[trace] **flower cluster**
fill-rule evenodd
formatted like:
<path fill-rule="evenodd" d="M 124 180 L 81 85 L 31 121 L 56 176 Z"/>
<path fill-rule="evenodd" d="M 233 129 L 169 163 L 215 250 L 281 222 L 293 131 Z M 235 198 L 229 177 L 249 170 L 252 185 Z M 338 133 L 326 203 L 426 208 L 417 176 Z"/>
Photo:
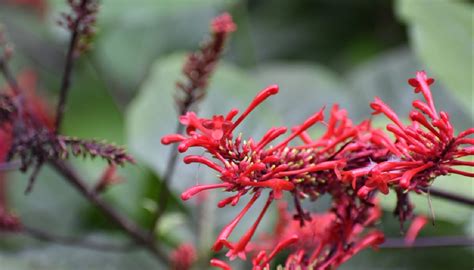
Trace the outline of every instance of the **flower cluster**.
<path fill-rule="evenodd" d="M 97 0 L 67 0 L 68 5 L 71 9 L 70 13 L 62 13 L 62 19 L 58 23 L 73 34 L 73 41 L 71 44 L 75 48 L 70 52 L 74 52 L 76 56 L 88 50 L 92 39 L 95 35 L 96 31 L 95 27 L 96 17 L 99 7 Z"/>
<path fill-rule="evenodd" d="M 287 131 L 287 127 L 272 127 L 260 140 L 242 139 L 242 134 L 234 137 L 234 131 L 254 109 L 270 96 L 277 94 L 278 86 L 274 85 L 262 90 L 240 115 L 238 109 L 232 109 L 225 115 L 216 115 L 211 118 L 200 118 L 193 112 L 188 112 L 180 117 L 180 121 L 186 128 L 186 135 L 172 134 L 162 138 L 162 144 L 177 143 L 179 152 L 185 152 L 192 147 L 199 147 L 205 150 L 210 157 L 189 155 L 184 158 L 185 163 L 201 163 L 218 172 L 221 183 L 195 186 L 182 193 L 181 198 L 185 201 L 203 190 L 222 189 L 233 194 L 218 203 L 218 207 L 235 206 L 248 193 L 250 199 L 239 214 L 221 231 L 212 248 L 217 252 L 224 247 L 228 249 L 227 255 L 231 260 L 237 257 L 245 259 L 247 254 L 254 254 L 253 261 L 254 269 L 267 269 L 270 262 L 281 249 L 289 248 L 293 250 L 286 263 L 288 269 L 333 269 L 364 248 L 380 244 L 384 240 L 382 232 L 368 229 L 380 218 L 376 195 L 378 191 L 386 195 L 391 187 L 396 191 L 399 199 L 396 212 L 401 222 L 412 217 L 411 211 L 413 207 L 408 200 L 408 191 L 424 192 L 437 176 L 453 173 L 473 177 L 472 173 L 453 168 L 457 166 L 474 166 L 472 162 L 461 159 L 474 154 L 473 139 L 467 137 L 474 133 L 474 127 L 455 135 L 447 113 L 436 111 L 429 86 L 435 81 L 427 76 L 422 70 L 408 83 L 415 88 L 415 93 L 422 92 L 425 101 L 414 100 L 410 117 L 411 125 L 404 125 L 395 112 L 378 98 L 371 104 L 375 114 L 381 113 L 394 123 L 387 126 L 387 130 L 395 136 L 395 140 L 381 129 L 372 128 L 369 119 L 356 125 L 347 117 L 347 112 L 336 105 L 331 108 L 329 120 L 324 121 L 324 109 L 316 112 L 300 125 L 293 127 L 289 135 L 277 141 Z M 259 245 L 250 242 L 259 224 L 273 201 L 282 198 L 284 191 L 293 197 L 296 212 L 291 219 L 287 213 L 281 214 L 281 224 L 292 224 L 288 226 L 277 226 L 277 236 Z M 229 240 L 229 236 L 247 212 L 262 195 L 265 190 L 269 190 L 264 206 L 251 227 L 234 243 Z M 300 204 L 303 199 L 315 200 L 325 194 L 331 195 L 333 203 L 328 213 L 319 215 L 306 212 Z M 319 122 L 326 127 L 325 133 L 318 139 L 312 139 L 306 131 Z M 231 269 L 225 262 L 213 258 L 210 264 L 225 269 Z M 294 146 L 288 145 L 296 138 L 300 138 L 304 144 Z"/>

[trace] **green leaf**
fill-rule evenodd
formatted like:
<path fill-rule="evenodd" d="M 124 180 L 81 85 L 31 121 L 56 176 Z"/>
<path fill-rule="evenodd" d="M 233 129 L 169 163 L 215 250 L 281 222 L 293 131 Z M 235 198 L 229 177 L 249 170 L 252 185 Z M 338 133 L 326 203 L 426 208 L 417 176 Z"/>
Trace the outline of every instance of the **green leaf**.
<path fill-rule="evenodd" d="M 144 251 L 118 252 L 111 252 L 94 250 L 50 244 L 44 246 L 32 248 L 15 253 L 0 253 L 0 264 L 2 269 L 29 270 L 64 270 L 68 269 L 83 270 L 103 270 L 148 269 L 164 269 L 164 266 L 159 263 L 147 253 Z M 103 242 L 110 241 L 109 237 L 93 237 L 90 241 L 94 240 Z"/>
<path fill-rule="evenodd" d="M 325 67 L 312 63 L 298 62 L 294 63 L 274 62 L 260 65 L 255 75 L 262 85 L 277 84 L 280 86 L 280 93 L 276 96 L 268 101 L 271 106 L 274 113 L 284 119 L 284 125 L 295 125 L 299 124 L 311 115 L 325 106 L 330 107 L 336 103 L 347 109 L 349 114 L 358 108 L 357 98 L 344 81 L 343 77 Z"/>
<path fill-rule="evenodd" d="M 402 120 L 408 120 L 409 111 L 413 108 L 411 104 L 413 100 L 422 98 L 420 94 L 414 93 L 413 88 L 407 84 L 407 79 L 415 76 L 415 71 L 423 69 L 423 65 L 419 61 L 415 55 L 407 48 L 401 47 L 382 53 L 360 65 L 356 66 L 345 75 L 346 79 L 352 92 L 362 101 L 362 105 L 354 108 L 356 115 L 362 117 L 356 120 L 366 119 L 372 112 L 369 105 L 377 95 L 399 114 Z M 469 115 L 468 110 L 445 88 L 443 84 L 437 81 L 431 87 L 435 104 L 438 109 L 445 111 L 451 116 L 451 120 L 458 131 L 472 127 L 473 116 Z M 381 119 L 380 116 L 374 119 Z"/>
<path fill-rule="evenodd" d="M 159 60 L 155 63 L 147 79 L 142 86 L 139 94 L 130 105 L 127 114 L 126 121 L 128 144 L 134 156 L 158 173 L 163 173 L 171 147 L 162 145 L 160 139 L 165 135 L 175 132 L 178 118 L 173 97 L 176 91 L 176 82 L 182 77 L 181 70 L 186 58 L 181 54 L 175 54 Z M 214 114 L 226 114 L 230 108 L 245 108 L 248 103 L 259 90 L 256 84 L 249 75 L 234 67 L 225 63 L 220 63 L 217 71 L 211 79 L 207 96 L 204 102 L 199 105 L 199 111 L 201 116 L 210 116 Z M 182 164 L 182 161 L 178 161 L 178 171 L 173 184 L 181 190 L 192 185 L 196 177 L 196 167 Z M 257 129 L 258 122 L 252 126 L 247 124 L 247 127 Z M 215 181 L 215 177 L 211 177 L 210 181 Z"/>
<path fill-rule="evenodd" d="M 465 205 L 459 204 L 433 196 L 431 196 L 432 206 L 435 215 L 435 219 L 447 220 L 458 223 L 464 223 L 469 221 L 474 213 L 471 207 Z M 434 180 L 432 187 L 441 190 L 468 197 L 472 197 L 474 193 L 474 185 L 472 184 L 472 180 L 465 177 L 453 174 L 448 176 L 439 177 Z M 411 193 L 410 197 L 414 205 L 416 206 L 414 212 L 417 214 L 422 214 L 428 217 L 431 217 L 431 212 L 428 201 L 428 196 Z M 388 210 L 394 210 L 396 203 L 396 195 L 392 190 L 388 195 L 380 197 L 381 206 Z"/>
<path fill-rule="evenodd" d="M 17 173 L 7 175 L 8 192 L 10 204 L 14 212 L 18 213 L 21 219 L 26 225 L 41 228 L 54 228 L 55 233 L 72 232 L 78 229 L 77 225 L 80 219 L 79 214 L 80 208 L 84 206 L 86 202 L 79 195 L 65 180 L 50 168 L 48 166 L 44 166 L 36 180 L 33 190 L 30 194 L 25 195 L 24 191 L 27 184 L 30 171 L 26 174 Z"/>
<path fill-rule="evenodd" d="M 94 55 L 95 60 L 101 68 L 112 81 L 121 81 L 116 87 L 125 87 L 125 91 L 136 91 L 135 87 L 140 83 L 153 63 L 153 60 L 167 52 L 186 49 L 195 48 L 208 33 L 209 23 L 219 10 L 224 8 L 233 1 L 226 1 L 208 0 L 204 1 L 188 0 L 171 1 L 167 0 L 149 0 L 131 1 L 123 0 L 117 1 L 110 0 L 103 1 L 102 8 L 103 12 L 99 14 L 99 34 L 95 45 L 96 49 Z"/>
<path fill-rule="evenodd" d="M 472 266 L 472 258 L 473 254 L 472 249 L 465 247 L 442 247 L 438 248 L 416 248 L 412 249 L 408 248 L 400 249 L 381 249 L 377 250 L 367 249 L 356 255 L 341 266 L 340 270 L 365 270 L 369 269 L 404 270 L 409 270 L 428 269 L 433 270 L 456 269 L 470 269 Z"/>
<path fill-rule="evenodd" d="M 473 75 L 473 42 L 474 34 L 473 19 L 474 11 L 472 3 L 453 1 L 440 1 L 420 0 L 416 1 L 408 0 L 399 0 L 397 3 L 397 10 L 400 18 L 406 22 L 409 28 L 410 40 L 416 52 L 428 67 L 435 72 L 436 77 L 439 77 L 464 105 L 469 106 L 471 116 L 474 116 L 474 111 L 472 95 Z"/>

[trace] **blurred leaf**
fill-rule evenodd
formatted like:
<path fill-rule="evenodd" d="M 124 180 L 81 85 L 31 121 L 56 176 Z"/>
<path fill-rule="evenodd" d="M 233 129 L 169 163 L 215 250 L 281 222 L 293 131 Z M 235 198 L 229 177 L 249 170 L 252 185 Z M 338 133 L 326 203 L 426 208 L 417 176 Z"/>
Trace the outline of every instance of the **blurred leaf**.
<path fill-rule="evenodd" d="M 23 174 L 17 173 L 8 175 L 8 192 L 11 205 L 14 211 L 17 212 L 24 223 L 30 226 L 44 228 L 55 228 L 55 233 L 60 233 L 65 232 L 70 233 L 78 230 L 77 224 L 80 218 L 78 214 L 80 210 L 86 203 L 74 189 L 59 175 L 47 166 L 44 166 L 41 170 L 33 190 L 30 194 L 24 196 L 24 191 L 28 181 L 29 174 Z"/>
<path fill-rule="evenodd" d="M 355 67 L 345 75 L 348 84 L 352 92 L 362 101 L 362 105 L 354 108 L 355 115 L 361 117 L 359 120 L 366 118 L 370 115 L 371 111 L 369 104 L 376 95 L 384 101 L 401 116 L 401 119 L 408 119 L 408 114 L 411 109 L 411 104 L 414 99 L 421 98 L 419 94 L 414 93 L 413 88 L 407 84 L 407 79 L 415 75 L 416 70 L 422 70 L 423 66 L 412 52 L 403 46 L 380 54 Z M 470 116 L 466 107 L 460 105 L 460 102 L 445 88 L 443 83 L 438 80 L 431 87 L 434 100 L 438 109 L 446 111 L 451 116 L 451 120 L 458 131 L 472 127 L 473 116 Z M 427 74 L 432 75 L 429 69 Z M 380 116 L 375 119 L 381 119 Z"/>
<path fill-rule="evenodd" d="M 165 135 L 175 132 L 176 124 L 178 120 L 176 113 L 173 96 L 176 90 L 175 83 L 182 77 L 181 69 L 186 57 L 180 53 L 158 60 L 154 65 L 147 79 L 142 86 L 139 94 L 129 107 L 126 122 L 129 146 L 132 152 L 137 159 L 144 162 L 157 173 L 163 173 L 171 147 L 162 145 L 160 139 Z M 212 78 L 208 90 L 208 95 L 205 101 L 199 105 L 200 115 L 225 114 L 232 107 L 244 108 L 256 93 L 258 88 L 251 78 L 240 70 L 224 63 L 220 63 L 216 73 Z M 191 186 L 196 176 L 196 166 L 182 166 L 179 160 L 178 170 L 172 185 L 179 190 Z"/>
<path fill-rule="evenodd" d="M 399 0 L 397 3 L 398 15 L 409 25 L 409 32 L 412 44 L 417 53 L 430 69 L 432 69 L 436 74 L 448 87 L 457 97 L 461 101 L 470 109 L 470 113 L 474 118 L 473 96 L 472 92 L 473 76 L 473 55 L 474 49 L 473 44 L 474 32 L 473 23 L 474 7 L 472 3 L 455 1 L 440 1 L 420 0 L 416 1 L 408 0 Z"/>
<path fill-rule="evenodd" d="M 381 249 L 377 251 L 369 249 L 363 251 L 352 258 L 341 266 L 339 270 L 377 270 L 381 269 L 392 270 L 409 270 L 428 269 L 433 270 L 456 269 L 468 269 L 472 268 L 472 259 L 473 253 L 471 248 L 465 247 L 452 247 L 448 248 L 431 248 Z"/>
<path fill-rule="evenodd" d="M 94 55 L 99 65 L 113 82 L 120 81 L 117 87 L 126 87 L 125 91 L 135 91 L 134 87 L 139 84 L 149 69 L 155 58 L 167 52 L 197 47 L 196 46 L 207 34 L 212 17 L 216 15 L 218 11 L 234 1 L 226 1 L 208 0 L 204 1 L 188 0 L 171 1 L 167 0 L 161 0 L 119 1 L 109 0 L 103 2 L 102 7 L 103 13 L 99 13 L 99 32 Z"/>
<path fill-rule="evenodd" d="M 474 213 L 471 207 L 465 205 L 459 204 L 439 198 L 431 196 L 433 210 L 435 214 L 435 219 L 448 220 L 452 222 L 461 223 L 468 222 Z M 474 193 L 474 185 L 472 184 L 472 180 L 465 177 L 453 174 L 448 176 L 438 177 L 432 186 L 437 189 L 468 197 L 472 197 Z M 415 206 L 415 213 L 422 214 L 428 217 L 431 217 L 431 212 L 428 203 L 428 197 L 425 195 L 419 195 L 411 192 L 410 198 Z M 396 196 L 394 192 L 392 192 L 388 195 L 381 197 L 381 203 L 384 208 L 390 211 L 395 208 Z"/>
<path fill-rule="evenodd" d="M 2 269 L 9 270 L 64 270 L 68 269 L 81 270 L 97 270 L 154 269 L 164 269 L 164 266 L 159 264 L 158 262 L 144 251 L 139 252 L 135 251 L 131 252 L 111 252 L 83 249 L 79 248 L 67 247 L 59 245 L 50 244 L 45 246 L 37 248 L 33 248 L 16 253 L 0 253 L 0 264 Z M 101 237 L 102 242 L 110 241 L 109 237 Z"/>
<path fill-rule="evenodd" d="M 268 100 L 274 113 L 283 118 L 284 125 L 295 125 L 299 124 L 311 115 L 325 106 L 329 108 L 336 103 L 348 110 L 349 114 L 353 116 L 361 105 L 360 100 L 360 96 L 353 92 L 345 82 L 344 78 L 328 68 L 312 63 L 297 62 L 293 63 L 275 62 L 260 65 L 256 73 L 256 77 L 263 85 L 276 84 L 280 85 L 280 93 L 276 96 Z"/>
<path fill-rule="evenodd" d="M 73 82 L 68 99 L 63 128 L 65 134 L 82 138 L 93 138 L 106 140 L 111 143 L 116 143 L 120 144 L 124 143 L 123 128 L 123 121 L 121 113 L 118 109 L 109 93 L 107 87 L 96 73 L 96 70 L 86 61 L 80 62 L 76 65 L 76 70 L 72 78 Z"/>
<path fill-rule="evenodd" d="M 152 20 L 156 17 L 161 15 L 172 14 L 183 10 L 202 7 L 203 6 L 216 6 L 228 4 L 235 2 L 235 0 L 136 0 L 132 1 L 126 0 L 100 0 L 99 24 L 109 27 L 117 26 L 114 24 L 120 21 L 142 21 Z M 49 0 L 52 15 L 68 11 L 67 1 L 63 0 Z"/>

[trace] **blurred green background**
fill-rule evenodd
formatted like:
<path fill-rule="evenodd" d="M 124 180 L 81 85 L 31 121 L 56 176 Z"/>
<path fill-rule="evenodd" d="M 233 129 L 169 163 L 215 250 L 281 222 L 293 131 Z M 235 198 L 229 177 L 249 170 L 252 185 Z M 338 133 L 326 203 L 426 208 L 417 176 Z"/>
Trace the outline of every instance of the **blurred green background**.
<path fill-rule="evenodd" d="M 109 202 L 145 226 L 150 226 L 152 212 L 156 207 L 152 199 L 156 194 L 169 149 L 160 145 L 161 136 L 173 132 L 177 118 L 172 99 L 175 81 L 179 79 L 186 52 L 196 50 L 208 36 L 210 20 L 224 10 L 233 15 L 238 27 L 228 44 L 224 58 L 210 84 L 208 97 L 200 106 L 200 112 L 206 116 L 225 113 L 232 107 L 243 108 L 263 86 L 276 83 L 281 86 L 281 93 L 267 102 L 250 117 L 242 130 L 246 136 L 256 136 L 275 124 L 295 125 L 323 106 L 338 103 L 345 107 L 356 122 L 370 115 L 369 103 L 377 94 L 402 115 L 406 115 L 415 96 L 406 82 L 418 70 L 424 70 L 437 79 L 432 91 L 438 108 L 447 111 L 458 130 L 473 127 L 473 39 L 474 35 L 473 4 L 469 1 L 418 0 L 376 1 L 363 0 L 319 1 L 249 0 L 102 0 L 98 21 L 98 32 L 91 51 L 79 60 L 74 71 L 73 85 L 64 127 L 65 133 L 85 138 L 99 138 L 125 145 L 138 161 L 138 165 L 125 167 L 119 172 L 127 181 L 112 188 L 104 195 Z M 0 20 L 16 50 L 12 63 L 16 73 L 25 68 L 33 68 L 39 75 L 38 87 L 55 102 L 69 35 L 56 24 L 60 12 L 68 10 L 63 0 L 31 1 L 45 5 L 43 10 L 11 0 L 0 0 Z M 100 240 L 121 242 L 125 238 L 57 175 L 51 170 L 43 169 L 32 194 L 23 197 L 25 175 L 10 174 L 9 194 L 12 207 L 27 224 L 62 234 Z M 136 251 L 125 253 L 100 252 L 35 241 L 22 236 L 0 235 L 0 269 L 163 269 L 144 252 Z M 170 209 L 155 234 L 170 248 L 182 242 L 191 242 L 196 245 L 202 258 L 206 258 L 211 244 L 218 230 L 229 221 L 236 210 L 214 210 L 218 195 L 211 194 L 205 203 L 190 202 L 183 205 L 176 197 L 171 198 Z M 341 269 L 473 269 L 473 248 L 445 247 L 441 248 L 365 251 L 346 263 Z M 436 226 L 427 225 L 420 236 L 474 235 L 474 216 L 471 208 L 433 198 L 433 207 L 436 214 Z M 206 170 L 180 164 L 171 188 L 176 194 L 197 182 L 216 181 Z M 472 197 L 474 189 L 472 179 L 450 176 L 437 179 L 435 186 Z M 381 227 L 390 237 L 399 237 L 398 222 L 391 214 L 395 198 L 389 196 L 382 201 L 386 210 Z M 105 166 L 103 162 L 77 160 L 76 165 L 93 184 Z M 415 197 L 416 212 L 429 215 L 427 197 Z M 269 231 L 274 218 L 268 216 L 263 227 Z M 315 208 L 321 210 L 328 202 L 321 201 Z M 236 263 L 236 269 L 248 269 L 246 265 Z M 374 117 L 375 124 L 383 126 L 384 122 Z M 206 269 L 204 262 L 195 269 Z"/>

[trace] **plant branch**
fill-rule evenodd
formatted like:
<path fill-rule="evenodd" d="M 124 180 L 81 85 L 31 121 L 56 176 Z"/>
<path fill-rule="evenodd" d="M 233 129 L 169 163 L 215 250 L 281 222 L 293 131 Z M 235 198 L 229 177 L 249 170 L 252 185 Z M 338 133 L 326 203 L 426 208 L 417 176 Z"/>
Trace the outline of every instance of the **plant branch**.
<path fill-rule="evenodd" d="M 166 211 L 169 194 L 171 192 L 169 189 L 169 184 L 174 174 L 176 168 L 178 155 L 178 145 L 174 144 L 169 154 L 167 162 L 167 166 L 161 183 L 160 182 L 160 187 L 157 199 L 158 203 L 158 207 L 152 225 L 153 226 L 152 230 L 154 230 L 163 214 Z M 178 120 L 176 130 L 176 134 L 182 134 L 184 131 L 184 127 Z"/>
<path fill-rule="evenodd" d="M 186 77 L 186 81 L 178 81 L 177 84 L 178 91 L 175 97 L 176 104 L 178 108 L 178 116 L 185 115 L 194 105 L 205 97 L 209 82 L 209 78 L 213 75 L 217 64 L 222 54 L 225 43 L 230 33 L 235 31 L 236 27 L 229 14 L 225 13 L 215 18 L 214 18 L 211 24 L 211 30 L 212 38 L 197 51 L 190 54 L 185 62 L 182 73 Z M 169 195 L 169 183 L 175 171 L 178 154 L 178 145 L 173 145 L 168 158 L 167 165 L 160 187 L 157 200 L 158 207 L 153 224 L 153 229 L 155 228 L 166 209 Z M 175 132 L 175 134 L 184 134 L 184 126 L 178 121 Z"/>
<path fill-rule="evenodd" d="M 431 248 L 440 247 L 461 247 L 466 246 L 470 247 L 474 246 L 474 238 L 463 236 L 439 236 L 437 237 L 421 237 L 417 238 L 415 242 L 411 245 L 406 245 L 404 238 L 387 238 L 385 242 L 379 246 L 382 248 L 387 249 L 392 248 L 426 248 L 433 247 Z"/>
<path fill-rule="evenodd" d="M 102 243 L 94 241 L 86 240 L 81 238 L 64 236 L 54 235 L 36 228 L 29 227 L 23 225 L 22 230 L 19 232 L 32 238 L 42 241 L 55 243 L 67 246 L 73 246 L 82 248 L 102 251 L 109 252 L 125 252 L 130 251 L 137 247 L 137 245 L 133 243 L 124 244 L 120 245 L 107 243 Z"/>
<path fill-rule="evenodd" d="M 60 94 L 56 112 L 56 116 L 55 129 L 56 133 L 59 131 L 65 110 L 67 99 L 68 93 L 70 88 L 72 72 L 75 60 L 74 54 L 78 41 L 80 37 L 80 33 L 79 29 L 81 22 L 82 18 L 80 15 L 74 22 L 72 29 L 71 28 L 72 33 L 66 57 L 65 65 L 60 88 Z M 84 8 L 88 4 L 88 0 L 82 0 L 81 7 Z"/>
<path fill-rule="evenodd" d="M 84 181 L 69 164 L 60 160 L 52 160 L 48 162 L 54 168 L 87 199 L 98 208 L 109 218 L 125 232 L 138 244 L 146 248 L 158 259 L 163 262 L 167 263 L 168 260 L 165 252 L 154 245 L 153 236 L 141 230 L 136 224 L 120 215 L 119 213 L 105 202 L 94 192 L 88 189 Z"/>
<path fill-rule="evenodd" d="M 461 195 L 452 193 L 442 190 L 430 187 L 431 188 L 426 188 L 422 190 L 425 192 L 429 192 L 430 195 L 450 201 L 455 202 L 462 204 L 464 204 L 470 206 L 474 206 L 474 200 L 473 198 L 469 198 Z"/>

